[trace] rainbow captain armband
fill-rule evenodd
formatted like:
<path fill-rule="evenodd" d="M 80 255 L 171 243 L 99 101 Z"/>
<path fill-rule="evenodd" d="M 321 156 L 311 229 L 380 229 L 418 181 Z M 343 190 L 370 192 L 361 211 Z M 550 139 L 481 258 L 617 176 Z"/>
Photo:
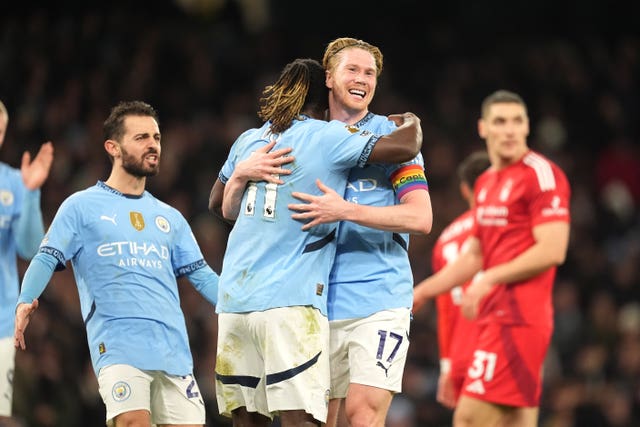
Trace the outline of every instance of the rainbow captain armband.
<path fill-rule="evenodd" d="M 424 171 L 421 165 L 415 164 L 411 164 L 400 168 L 393 172 L 390 179 L 399 201 L 405 194 L 411 191 L 419 189 L 429 190 L 428 185 Z"/>

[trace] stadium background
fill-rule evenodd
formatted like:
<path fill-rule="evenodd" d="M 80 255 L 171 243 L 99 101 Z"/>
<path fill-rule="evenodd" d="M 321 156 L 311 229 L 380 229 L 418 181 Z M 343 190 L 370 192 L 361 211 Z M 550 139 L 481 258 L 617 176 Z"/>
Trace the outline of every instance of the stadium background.
<path fill-rule="evenodd" d="M 219 272 L 229 227 L 206 211 L 209 190 L 233 140 L 242 130 L 257 125 L 257 99 L 263 85 L 273 79 L 285 63 L 296 57 L 321 58 L 324 47 L 333 38 L 350 35 L 380 46 L 386 59 L 372 111 L 382 114 L 413 111 L 422 118 L 424 137 L 423 150 L 433 203 L 434 227 L 430 236 L 411 239 L 410 253 L 416 281 L 430 274 L 430 248 L 443 227 L 465 208 L 457 189 L 455 166 L 469 151 L 484 147 L 475 130 L 481 98 L 500 87 L 520 92 L 528 103 L 532 126 L 530 145 L 562 165 L 571 180 L 573 225 L 568 260 L 559 272 L 555 290 L 556 330 L 547 365 L 540 424 L 546 427 L 593 426 L 630 427 L 640 425 L 640 224 L 638 208 L 640 200 L 640 39 L 637 28 L 638 2 L 544 1 L 522 3 L 491 0 L 480 2 L 342 2 L 302 3 L 289 0 L 201 0 L 84 3 L 29 1 L 4 4 L 0 16 L 0 96 L 10 111 L 9 129 L 0 159 L 16 167 L 25 148 L 34 153 L 41 142 L 52 139 L 57 150 L 53 170 L 43 189 L 43 212 L 48 225 L 64 197 L 107 177 L 110 166 L 102 147 L 101 125 L 111 106 L 123 99 L 143 99 L 158 108 L 163 138 L 161 175 L 150 180 L 148 190 L 179 209 L 190 221 L 209 263 Z M 90 363 L 73 275 L 69 270 L 56 274 L 41 299 L 41 306 L 27 334 L 28 351 L 17 354 L 14 405 L 21 426 L 103 426 L 104 411 Z M 386 424 L 391 427 L 437 427 L 450 425 L 450 413 L 434 402 L 438 369 L 433 306 L 417 315 L 412 328 L 412 347 L 405 374 L 404 393 L 395 399 Z M 199 383 L 208 405 L 208 426 L 231 425 L 218 417 L 213 389 L 216 325 L 213 309 L 186 283 L 180 284 Z"/>

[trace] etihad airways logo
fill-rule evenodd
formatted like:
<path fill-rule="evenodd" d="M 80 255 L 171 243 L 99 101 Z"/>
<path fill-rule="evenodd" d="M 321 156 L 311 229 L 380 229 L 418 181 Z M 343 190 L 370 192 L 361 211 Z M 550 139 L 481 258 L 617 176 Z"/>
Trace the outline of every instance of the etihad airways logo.
<path fill-rule="evenodd" d="M 157 246 L 151 243 L 143 242 L 122 241 L 118 242 L 111 242 L 100 245 L 97 249 L 97 255 L 101 257 L 120 257 L 117 262 L 119 266 L 140 266 L 154 268 L 162 268 L 162 261 L 168 261 L 170 256 L 168 247 L 164 246 Z"/>
<path fill-rule="evenodd" d="M 347 183 L 347 187 L 352 191 L 357 192 L 363 192 L 372 191 L 377 188 L 377 180 L 373 179 L 359 179 L 355 181 Z"/>

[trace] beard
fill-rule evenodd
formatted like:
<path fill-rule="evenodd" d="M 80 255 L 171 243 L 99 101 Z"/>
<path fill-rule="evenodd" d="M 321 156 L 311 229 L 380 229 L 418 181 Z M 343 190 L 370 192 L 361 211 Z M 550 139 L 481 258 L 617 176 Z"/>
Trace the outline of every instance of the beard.
<path fill-rule="evenodd" d="M 158 174 L 159 170 L 159 161 L 154 165 L 150 166 L 146 166 L 145 163 L 144 158 L 140 159 L 137 159 L 126 151 L 122 149 L 122 165 L 123 169 L 129 173 L 129 174 L 138 178 L 154 176 Z M 153 153 L 158 155 L 159 160 L 159 153 L 154 151 Z M 146 152 L 143 157 L 150 153 Z"/>

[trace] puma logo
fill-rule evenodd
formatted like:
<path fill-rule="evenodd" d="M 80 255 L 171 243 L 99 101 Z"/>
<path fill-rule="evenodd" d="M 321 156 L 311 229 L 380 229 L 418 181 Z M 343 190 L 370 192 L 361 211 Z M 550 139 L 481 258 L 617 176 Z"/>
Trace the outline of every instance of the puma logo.
<path fill-rule="evenodd" d="M 100 218 L 102 220 L 108 221 L 114 223 L 112 224 L 117 225 L 116 221 L 115 220 L 117 214 L 114 214 L 113 217 L 110 217 L 105 215 L 101 215 Z"/>
<path fill-rule="evenodd" d="M 378 361 L 376 365 L 377 366 L 381 367 L 385 372 L 385 376 L 388 377 L 388 369 L 390 369 L 386 367 L 381 363 L 383 362 Z"/>

